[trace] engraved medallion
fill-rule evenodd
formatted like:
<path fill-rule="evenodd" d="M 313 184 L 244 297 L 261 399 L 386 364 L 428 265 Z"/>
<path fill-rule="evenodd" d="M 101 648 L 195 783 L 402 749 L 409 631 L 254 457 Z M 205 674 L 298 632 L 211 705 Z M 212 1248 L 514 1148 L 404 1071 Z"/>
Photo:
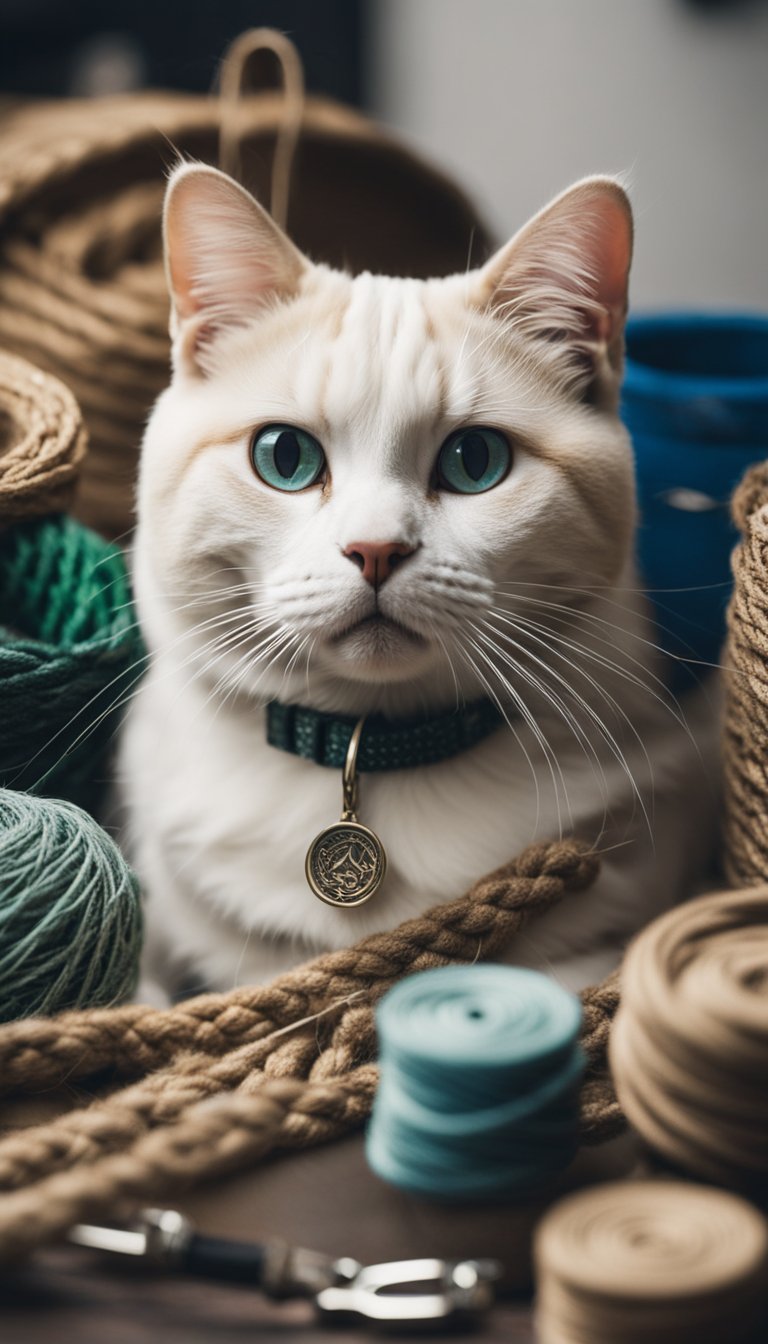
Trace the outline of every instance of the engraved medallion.
<path fill-rule="evenodd" d="M 356 725 L 350 740 L 342 775 L 343 801 L 342 816 L 337 823 L 326 828 L 315 838 L 307 853 L 305 867 L 308 884 L 317 897 L 330 905 L 349 908 L 363 904 L 374 895 L 385 877 L 387 862 L 384 847 L 377 835 L 357 820 L 358 782 L 356 763 L 364 722 L 362 718 Z"/>
<path fill-rule="evenodd" d="M 373 896 L 383 880 L 386 870 L 386 855 L 380 840 L 370 829 L 353 820 L 342 820 L 321 832 L 310 847 L 306 861 L 306 875 L 310 886 L 318 898 L 337 907 L 361 905 Z"/>

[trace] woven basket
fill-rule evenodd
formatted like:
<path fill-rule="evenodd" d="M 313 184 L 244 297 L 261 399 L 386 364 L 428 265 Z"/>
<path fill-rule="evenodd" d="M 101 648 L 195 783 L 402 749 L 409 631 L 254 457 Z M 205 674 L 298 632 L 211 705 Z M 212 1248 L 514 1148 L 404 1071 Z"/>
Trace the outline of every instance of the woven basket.
<path fill-rule="evenodd" d="M 88 525 L 115 537 L 130 529 L 137 451 L 148 409 L 168 380 L 168 304 L 161 262 L 159 218 L 165 176 L 177 153 L 216 163 L 221 105 L 217 99 L 157 92 L 91 101 L 6 105 L 0 115 L 0 345 L 64 379 L 78 399 L 90 434 L 91 450 L 82 472 L 77 512 Z M 423 276 L 461 270 L 488 251 L 488 236 L 469 202 L 456 186 L 360 114 L 325 99 L 309 98 L 305 104 L 293 177 L 287 228 L 296 241 L 312 258 L 353 269 Z M 241 143 L 242 180 L 261 200 L 268 200 L 273 149 L 283 113 L 282 95 L 271 92 L 246 96 L 229 112 Z"/>

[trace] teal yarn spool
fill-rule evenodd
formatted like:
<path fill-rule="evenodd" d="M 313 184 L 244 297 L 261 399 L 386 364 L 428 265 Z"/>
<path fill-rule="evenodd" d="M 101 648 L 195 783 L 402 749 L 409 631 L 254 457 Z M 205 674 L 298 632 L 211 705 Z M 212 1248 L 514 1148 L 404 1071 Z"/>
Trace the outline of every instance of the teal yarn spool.
<path fill-rule="evenodd" d="M 115 844 L 88 814 L 72 804 L 0 789 L 0 1021 L 114 1003 L 131 995 L 137 980 L 142 924 L 138 882 Z"/>
<path fill-rule="evenodd" d="M 401 1188 L 434 1197 L 452 1199 L 503 1198 L 533 1189 L 570 1163 L 578 1144 L 578 1092 L 585 1062 L 578 1041 L 582 1010 L 578 999 L 545 976 L 530 970 L 489 964 L 439 968 L 408 977 L 383 998 L 377 1010 L 381 1068 L 380 1082 L 366 1143 L 368 1162 L 376 1174 Z"/>
<path fill-rule="evenodd" d="M 0 786 L 66 799 L 90 809 L 96 805 L 102 784 L 103 764 L 125 699 L 144 671 L 145 655 L 132 604 L 128 576 L 121 550 L 63 514 L 15 525 L 0 534 Z"/>

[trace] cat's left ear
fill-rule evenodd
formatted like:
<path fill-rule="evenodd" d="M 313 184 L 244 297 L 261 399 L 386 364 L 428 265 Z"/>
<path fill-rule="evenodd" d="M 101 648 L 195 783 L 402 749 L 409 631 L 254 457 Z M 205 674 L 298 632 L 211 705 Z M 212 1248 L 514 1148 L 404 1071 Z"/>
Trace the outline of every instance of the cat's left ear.
<path fill-rule="evenodd" d="M 163 224 L 166 270 L 172 303 L 171 326 L 175 361 L 189 371 L 205 374 L 211 349 L 221 332 L 248 323 L 268 306 L 293 295 L 310 264 L 250 194 L 226 174 L 203 164 L 183 164 L 172 173 L 166 193 Z"/>
<path fill-rule="evenodd" d="M 628 299 L 628 279 L 632 253 L 633 229 L 631 206 L 622 185 L 612 178 L 594 177 L 577 183 L 538 214 L 479 271 L 475 299 L 536 345 L 539 354 L 574 395 L 600 403 L 615 404 L 623 361 L 623 335 Z"/>

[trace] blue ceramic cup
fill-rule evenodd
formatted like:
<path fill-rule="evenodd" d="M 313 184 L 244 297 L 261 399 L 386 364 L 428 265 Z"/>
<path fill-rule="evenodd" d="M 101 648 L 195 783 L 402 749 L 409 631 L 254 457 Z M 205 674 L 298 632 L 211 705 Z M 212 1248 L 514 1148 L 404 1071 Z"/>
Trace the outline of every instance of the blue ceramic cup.
<path fill-rule="evenodd" d="M 679 667 L 673 679 L 679 686 L 688 674 L 703 675 L 707 664 L 718 663 L 725 632 L 725 611 L 731 588 L 729 557 L 737 537 L 729 516 L 729 496 L 750 464 L 768 457 L 768 316 L 715 314 L 654 314 L 631 319 L 626 327 L 627 355 L 621 414 L 633 440 L 641 515 L 637 553 L 642 577 L 654 606 L 660 645 L 676 658 L 688 660 L 688 669 Z"/>

